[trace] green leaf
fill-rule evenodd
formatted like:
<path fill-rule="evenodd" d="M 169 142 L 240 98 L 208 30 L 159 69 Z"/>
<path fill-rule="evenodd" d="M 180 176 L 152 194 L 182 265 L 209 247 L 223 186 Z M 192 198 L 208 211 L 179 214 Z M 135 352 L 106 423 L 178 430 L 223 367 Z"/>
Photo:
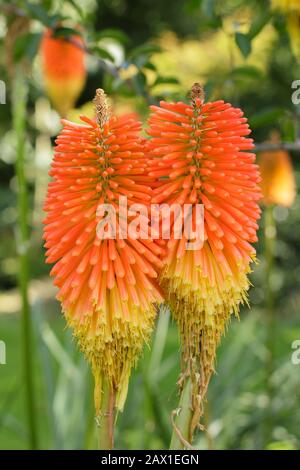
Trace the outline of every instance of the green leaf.
<path fill-rule="evenodd" d="M 215 0 L 202 0 L 202 3 L 201 7 L 203 14 L 209 18 L 211 18 L 214 16 L 215 10 Z"/>
<path fill-rule="evenodd" d="M 28 43 L 26 51 L 26 55 L 28 58 L 28 59 L 32 61 L 38 52 L 40 44 L 42 38 L 42 34 L 40 33 L 31 33 Z"/>
<path fill-rule="evenodd" d="M 140 69 L 144 67 L 146 65 L 145 64 L 149 63 L 149 59 L 152 54 L 159 52 L 161 52 L 161 50 L 160 46 L 150 44 L 146 44 L 135 48 L 130 52 L 129 57 L 130 61 L 134 64 Z"/>
<path fill-rule="evenodd" d="M 28 11 L 31 15 L 31 17 L 38 20 L 43 24 L 49 27 L 52 23 L 51 18 L 51 16 L 49 16 L 47 12 L 41 4 L 26 2 L 25 1 L 25 6 Z"/>
<path fill-rule="evenodd" d="M 236 43 L 244 57 L 247 58 L 248 56 L 251 52 L 251 38 L 246 34 L 240 33 L 236 33 L 235 35 L 235 39 Z"/>
<path fill-rule="evenodd" d="M 129 40 L 128 36 L 122 31 L 118 29 L 104 29 L 94 35 L 94 40 L 98 41 L 98 40 L 106 38 L 109 38 L 114 39 L 123 44 L 128 44 Z"/>
<path fill-rule="evenodd" d="M 256 16 L 254 20 L 251 25 L 248 35 L 251 39 L 255 38 L 261 31 L 264 27 L 270 20 L 272 16 L 269 10 L 264 11 L 266 12 L 262 12 Z"/>
<path fill-rule="evenodd" d="M 89 50 L 103 59 L 106 59 L 112 62 L 114 62 L 115 59 L 114 58 L 107 50 L 97 45 L 95 45 L 90 47 L 89 46 Z"/>
<path fill-rule="evenodd" d="M 241 78 L 245 77 L 247 78 L 258 79 L 262 78 L 262 71 L 256 67 L 251 65 L 244 65 L 246 66 L 242 66 L 234 68 L 231 72 L 231 76 L 236 77 L 241 77 Z"/>
<path fill-rule="evenodd" d="M 77 35 L 82 36 L 82 35 L 81 31 L 78 30 L 73 28 L 65 27 L 58 27 L 53 30 L 53 36 L 58 37 L 69 38 L 70 36 Z"/>
<path fill-rule="evenodd" d="M 133 76 L 132 81 L 133 84 L 135 89 L 136 90 L 138 95 L 142 95 L 143 96 L 145 92 L 145 88 L 147 83 L 146 81 L 146 77 L 142 72 L 138 72 L 137 74 Z"/>
<path fill-rule="evenodd" d="M 288 113 L 286 113 L 281 119 L 280 124 L 280 128 L 282 139 L 282 141 L 287 142 L 294 142 L 297 138 L 294 119 L 294 116 Z"/>
<path fill-rule="evenodd" d="M 214 15 L 213 17 L 209 17 L 208 19 L 204 19 L 203 24 L 204 26 L 209 28 L 214 29 L 222 28 L 223 21 L 222 20 L 222 16 L 218 15 Z"/>
<path fill-rule="evenodd" d="M 144 44 L 133 49 L 130 54 L 130 57 L 135 58 L 139 56 L 147 56 L 151 55 L 155 53 L 158 53 L 162 51 L 162 49 L 159 45 L 151 44 Z"/>
<path fill-rule="evenodd" d="M 80 7 L 76 2 L 75 0 L 67 0 L 73 7 L 76 11 L 82 20 L 84 17 L 84 13 L 82 9 Z"/>
<path fill-rule="evenodd" d="M 277 123 L 279 119 L 283 116 L 285 112 L 283 108 L 275 107 L 274 107 L 255 114 L 249 120 L 250 127 L 253 129 Z"/>
<path fill-rule="evenodd" d="M 142 66 L 145 68 L 149 70 L 151 70 L 155 72 L 157 71 L 157 70 L 156 66 L 152 63 L 151 62 L 147 62 Z"/>
<path fill-rule="evenodd" d="M 159 76 L 159 78 L 158 76 L 152 86 L 160 85 L 161 84 L 177 84 L 180 82 L 174 77 L 165 77 Z"/>
<path fill-rule="evenodd" d="M 67 19 L 67 17 L 60 14 L 57 14 L 49 15 L 45 8 L 40 4 L 25 2 L 25 7 L 30 15 L 30 17 L 39 21 L 45 26 L 51 28 L 55 28 L 57 24 Z"/>
<path fill-rule="evenodd" d="M 132 63 L 136 65 L 139 68 L 143 68 L 145 65 L 149 60 L 149 56 L 147 55 L 140 55 L 138 56 L 132 60 Z"/>
<path fill-rule="evenodd" d="M 185 5 L 185 10 L 190 13 L 191 12 L 193 13 L 201 7 L 202 1 L 203 0 L 189 0 Z"/>
<path fill-rule="evenodd" d="M 17 62 L 26 56 L 29 60 L 33 60 L 38 51 L 41 38 L 41 33 L 27 33 L 20 36 L 16 39 L 14 46 L 14 60 Z"/>
<path fill-rule="evenodd" d="M 199 0 L 198 2 L 198 6 L 197 8 L 201 7 L 201 13 L 202 11 L 201 20 L 201 27 L 213 29 L 217 29 L 222 27 L 222 16 L 219 14 L 217 14 L 216 1 L 217 0 L 202 0 L 199 5 Z"/>
<path fill-rule="evenodd" d="M 214 93 L 215 88 L 216 90 L 217 85 L 215 81 L 216 80 L 211 79 L 206 82 L 204 86 L 204 90 L 206 99 L 209 100 L 213 97 Z"/>

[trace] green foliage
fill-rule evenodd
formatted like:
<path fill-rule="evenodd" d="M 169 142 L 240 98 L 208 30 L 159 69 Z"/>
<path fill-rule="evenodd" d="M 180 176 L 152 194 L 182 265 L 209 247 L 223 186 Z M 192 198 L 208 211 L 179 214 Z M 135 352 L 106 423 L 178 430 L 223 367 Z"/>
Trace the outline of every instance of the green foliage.
<path fill-rule="evenodd" d="M 41 37 L 41 33 L 25 33 L 17 38 L 14 45 L 14 58 L 15 62 L 19 62 L 20 60 L 24 59 L 24 57 L 30 61 L 34 59 L 38 51 L 40 43 Z"/>
<path fill-rule="evenodd" d="M 236 33 L 235 36 L 235 38 L 236 42 L 244 57 L 247 58 L 251 52 L 251 39 L 249 35 L 247 34 L 240 33 Z"/>

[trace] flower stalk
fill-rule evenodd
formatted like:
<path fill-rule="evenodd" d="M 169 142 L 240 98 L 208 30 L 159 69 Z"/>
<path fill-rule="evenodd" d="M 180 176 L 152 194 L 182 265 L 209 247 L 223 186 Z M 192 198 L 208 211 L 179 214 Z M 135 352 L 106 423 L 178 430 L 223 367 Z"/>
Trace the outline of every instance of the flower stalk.
<path fill-rule="evenodd" d="M 193 449 L 190 443 L 191 439 L 191 425 L 193 416 L 193 412 L 191 407 L 192 393 L 191 378 L 187 377 L 183 385 L 180 401 L 178 409 L 172 412 L 172 418 L 173 430 L 170 447 L 170 450 L 174 450 Z"/>
<path fill-rule="evenodd" d="M 98 429 L 98 444 L 99 450 L 112 450 L 114 447 L 114 438 L 115 416 L 115 409 L 116 395 L 108 380 L 104 380 L 101 393 L 102 393 L 101 406 L 100 413 L 96 418 Z"/>
<path fill-rule="evenodd" d="M 274 349 L 276 334 L 276 322 L 274 306 L 274 294 L 271 279 L 274 265 L 275 255 L 276 233 L 276 227 L 273 212 L 274 206 L 268 206 L 265 210 L 265 258 L 266 266 L 265 271 L 266 293 L 266 315 L 265 319 L 266 323 L 266 388 L 268 399 L 267 415 L 265 421 L 265 434 L 264 438 L 266 443 L 270 441 L 270 433 L 272 432 L 273 422 L 272 403 L 274 391 L 272 381 L 272 375 L 274 368 Z"/>
<path fill-rule="evenodd" d="M 18 198 L 17 202 L 18 210 L 18 225 L 17 246 L 19 262 L 19 279 L 18 279 L 21 296 L 22 339 L 22 349 L 23 365 L 25 385 L 25 395 L 30 449 L 34 450 L 38 448 L 37 440 L 36 421 L 34 409 L 35 397 L 32 358 L 32 330 L 30 306 L 28 296 L 29 274 L 29 256 L 28 252 L 29 248 L 28 211 L 28 192 L 24 167 L 25 163 L 26 114 L 27 92 L 27 86 L 22 74 L 17 72 L 13 83 L 12 98 L 13 127 L 16 135 L 16 171 L 18 186 Z"/>

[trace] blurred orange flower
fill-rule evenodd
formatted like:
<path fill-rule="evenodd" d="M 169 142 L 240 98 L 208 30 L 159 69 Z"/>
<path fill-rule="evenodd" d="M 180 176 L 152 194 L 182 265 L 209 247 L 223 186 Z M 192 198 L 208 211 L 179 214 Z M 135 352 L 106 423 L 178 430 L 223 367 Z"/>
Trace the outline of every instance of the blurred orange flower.
<path fill-rule="evenodd" d="M 223 101 L 204 103 L 200 85 L 194 84 L 191 94 L 191 104 L 161 102 L 159 107 L 153 105 L 149 122 L 151 139 L 148 145 L 150 160 L 150 176 L 157 177 L 158 187 L 154 189 L 153 203 L 193 204 L 193 221 L 196 211 L 196 204 L 204 204 L 204 245 L 198 249 L 188 250 L 185 236 L 180 240 L 175 239 L 173 225 L 172 238 L 168 243 L 168 255 L 163 259 L 164 265 L 161 280 L 171 307 L 172 313 L 179 326 L 182 344 L 182 377 L 191 376 L 193 387 L 194 428 L 198 423 L 203 399 L 213 370 L 217 346 L 232 312 L 238 315 L 239 304 L 247 300 L 247 290 L 249 286 L 247 275 L 250 271 L 250 263 L 255 257 L 255 251 L 251 244 L 257 241 L 257 222 L 260 212 L 257 202 L 260 198 L 258 166 L 254 164 L 255 154 L 249 152 L 253 147 L 252 139 L 247 138 L 250 130 L 242 111 Z"/>
<path fill-rule="evenodd" d="M 68 111 L 73 108 L 85 84 L 86 76 L 86 72 L 84 59 L 85 53 L 83 49 L 84 44 L 80 35 L 72 35 L 68 40 L 64 38 L 54 36 L 54 32 L 49 28 L 44 34 L 41 44 L 41 53 L 44 79 L 46 91 L 55 109 L 59 112 L 61 116 L 65 117 Z"/>
<path fill-rule="evenodd" d="M 262 179 L 261 185 L 263 194 L 263 201 L 265 205 L 277 204 L 282 206 L 289 207 L 293 204 L 295 197 L 295 181 L 293 169 L 289 153 L 283 150 L 262 152 L 259 157 L 259 162 Z"/>
<path fill-rule="evenodd" d="M 103 378 L 107 379 L 116 394 L 116 405 L 121 410 L 126 397 L 129 377 L 145 342 L 149 340 L 156 313 L 155 305 L 163 300 L 156 281 L 157 271 L 162 265 L 160 258 L 164 250 L 150 239 L 121 238 L 117 230 L 116 238 L 98 237 L 98 229 L 106 214 L 97 211 L 100 204 L 109 203 L 118 210 L 120 196 L 127 196 L 129 204 L 138 203 L 149 204 L 151 199 L 151 188 L 147 185 L 146 164 L 143 149 L 143 140 L 138 136 L 142 125 L 132 116 L 117 117 L 110 116 L 104 92 L 98 89 L 95 101 L 97 113 L 97 121 L 81 116 L 84 125 L 62 120 L 63 129 L 57 139 L 57 144 L 50 174 L 54 180 L 49 185 L 45 209 L 47 213 L 44 232 L 47 262 L 55 264 L 51 272 L 59 289 L 58 296 L 68 323 L 73 329 L 82 350 L 91 363 L 96 382 L 95 394 L 96 410 L 100 409 Z"/>

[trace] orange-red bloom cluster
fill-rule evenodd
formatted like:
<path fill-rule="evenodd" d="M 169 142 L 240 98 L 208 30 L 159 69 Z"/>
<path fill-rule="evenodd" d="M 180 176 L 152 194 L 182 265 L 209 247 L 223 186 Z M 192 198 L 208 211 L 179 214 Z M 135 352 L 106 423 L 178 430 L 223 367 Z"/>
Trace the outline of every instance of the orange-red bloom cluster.
<path fill-rule="evenodd" d="M 212 371 L 216 348 L 231 312 L 238 313 L 238 305 L 245 300 L 248 287 L 247 275 L 250 263 L 254 259 L 255 251 L 251 244 L 257 241 L 257 222 L 260 212 L 257 202 L 260 197 L 258 166 L 254 164 L 255 156 L 251 151 L 254 143 L 248 137 L 250 130 L 242 111 L 223 101 L 204 103 L 199 86 L 195 84 L 192 91 L 190 105 L 183 102 L 173 103 L 161 102 L 159 107 L 152 105 L 148 133 L 151 137 L 148 147 L 150 155 L 150 176 L 158 178 L 152 202 L 174 204 L 192 204 L 195 219 L 196 204 L 204 204 L 204 246 L 195 250 L 186 250 L 188 240 L 184 236 L 181 240 L 171 239 L 168 243 L 168 252 L 164 260 L 164 269 L 161 275 L 161 281 L 170 302 L 174 316 L 179 325 L 182 339 L 184 373 L 192 375 L 196 389 L 194 394 L 203 397 Z"/>
<path fill-rule="evenodd" d="M 117 405 L 122 408 L 126 394 L 130 371 L 151 332 L 156 311 L 153 304 L 162 302 L 162 296 L 156 283 L 157 273 L 162 264 L 159 258 L 163 249 L 150 239 L 121 238 L 116 230 L 116 239 L 97 237 L 97 228 L 106 215 L 97 213 L 100 204 L 111 203 L 118 213 L 119 196 L 127 196 L 128 204 L 137 203 L 149 204 L 151 199 L 151 188 L 147 185 L 146 162 L 143 150 L 143 141 L 139 135 L 141 125 L 133 116 L 109 117 L 103 90 L 99 90 L 96 102 L 97 122 L 82 116 L 83 125 L 63 120 L 63 129 L 57 139 L 55 153 L 50 174 L 53 180 L 49 185 L 45 208 L 47 212 L 45 231 L 47 262 L 55 264 L 51 272 L 59 289 L 58 297 L 68 322 L 73 328 L 82 349 L 92 364 L 96 379 L 97 397 L 101 397 L 101 385 L 103 377 L 107 377 L 117 393 Z"/>

